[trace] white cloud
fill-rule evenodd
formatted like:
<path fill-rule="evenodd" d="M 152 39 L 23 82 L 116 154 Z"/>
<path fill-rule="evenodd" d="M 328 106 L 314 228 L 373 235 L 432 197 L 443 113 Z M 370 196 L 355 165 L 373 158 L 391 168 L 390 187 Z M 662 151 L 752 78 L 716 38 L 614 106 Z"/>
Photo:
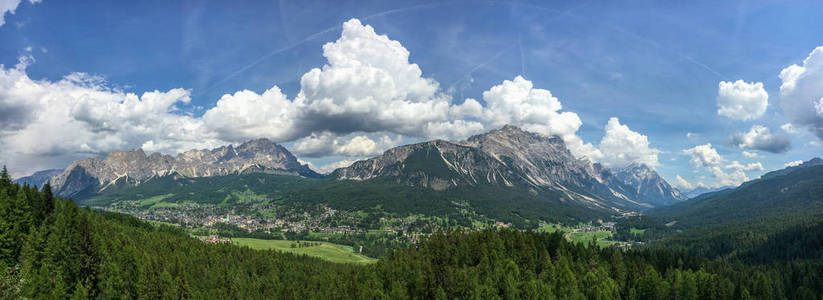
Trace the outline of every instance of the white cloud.
<path fill-rule="evenodd" d="M 338 156 L 357 157 L 373 156 L 378 155 L 386 149 L 397 146 L 401 142 L 401 138 L 393 140 L 387 135 L 378 136 L 373 138 L 363 135 L 359 135 L 353 134 L 341 137 L 329 132 L 314 133 L 295 142 L 292 149 L 296 154 L 307 157 L 320 157 L 332 155 Z"/>
<path fill-rule="evenodd" d="M 691 159 L 690 162 L 696 167 L 706 167 L 720 165 L 723 159 L 716 150 L 712 147 L 711 142 L 703 145 L 699 145 L 689 149 L 683 150 L 682 153 L 687 155 L 691 155 Z"/>
<path fill-rule="evenodd" d="M 17 8 L 22 1 L 20 0 L 0 0 L 0 26 L 3 26 L 5 23 L 5 17 L 6 13 L 10 14 L 14 14 Z M 41 2 L 43 0 L 29 0 L 29 2 L 33 4 Z"/>
<path fill-rule="evenodd" d="M 691 190 L 695 188 L 695 185 L 689 182 L 677 174 L 676 177 L 675 185 L 678 189 L 685 190 Z"/>
<path fill-rule="evenodd" d="M 781 106 L 784 112 L 794 126 L 801 126 L 809 129 L 820 138 L 823 139 L 823 102 L 821 102 L 823 98 L 823 45 L 813 50 L 804 61 L 802 65 L 792 65 L 783 69 L 779 76 L 782 81 L 780 89 L 781 99 Z"/>
<path fill-rule="evenodd" d="M 274 86 L 261 94 L 246 90 L 238 91 L 233 94 L 227 94 L 222 96 L 214 107 L 205 112 L 202 118 L 210 130 L 214 131 L 222 140 L 238 142 L 253 138 L 269 138 L 278 142 L 288 141 L 297 138 L 303 134 L 299 129 L 295 128 L 295 120 L 300 117 L 298 109 L 281 91 L 278 87 Z"/>
<path fill-rule="evenodd" d="M 687 132 L 686 137 L 689 139 L 695 139 L 700 137 L 700 134 L 689 132 Z"/>
<path fill-rule="evenodd" d="M 764 170 L 760 162 L 743 165 L 736 160 L 724 166 L 723 163 L 726 160 L 708 143 L 703 145 L 699 145 L 695 147 L 681 151 L 682 154 L 691 156 L 690 162 L 697 168 L 703 168 L 712 174 L 714 181 L 707 183 L 700 182 L 698 184 L 709 187 L 736 186 L 748 180 L 747 172 Z"/>
<path fill-rule="evenodd" d="M 599 150 L 589 143 L 585 143 L 575 134 L 582 124 L 577 114 L 572 112 L 561 112 L 562 106 L 559 100 L 552 95 L 549 90 L 534 88 L 532 82 L 525 79 L 520 75 L 511 80 L 506 80 L 501 84 L 493 87 L 482 94 L 486 105 L 479 118 L 489 128 L 497 128 L 507 124 L 518 126 L 526 130 L 547 135 L 557 135 L 563 139 L 572 153 L 578 157 L 585 157 L 596 160 L 600 159 L 602 155 Z"/>
<path fill-rule="evenodd" d="M 718 109 L 717 114 L 739 120 L 750 120 L 758 118 L 764 114 L 768 105 L 768 94 L 763 87 L 762 82 L 750 83 L 745 82 L 742 80 L 738 80 L 734 82 L 721 81 L 718 86 L 718 94 L 717 99 Z"/>
<path fill-rule="evenodd" d="M 750 158 L 754 158 L 758 157 L 758 154 L 753 152 L 743 151 L 742 150 L 742 155 L 745 157 Z"/>
<path fill-rule="evenodd" d="M 791 123 L 782 124 L 780 128 L 784 131 L 790 134 L 794 134 L 798 133 L 797 128 Z"/>
<path fill-rule="evenodd" d="M 791 146 L 790 140 L 784 134 L 772 134 L 768 128 L 760 125 L 753 125 L 749 132 L 735 134 L 730 138 L 731 143 L 742 149 L 760 150 L 775 153 L 782 153 L 787 151 Z"/>
<path fill-rule="evenodd" d="M 300 108 L 302 115 L 297 121 L 297 126 L 306 131 L 329 131 L 337 133 L 388 131 L 406 135 L 418 136 L 425 135 L 424 129 L 427 124 L 447 120 L 451 104 L 450 96 L 438 92 L 439 84 L 432 79 L 424 78 L 418 65 L 409 62 L 409 52 L 399 42 L 391 40 L 386 35 L 378 35 L 371 26 L 361 24 L 359 20 L 353 19 L 344 23 L 341 37 L 337 41 L 323 45 L 323 54 L 329 62 L 321 68 L 312 69 L 301 77 L 301 91 L 293 102 Z"/>
<path fill-rule="evenodd" d="M 799 165 L 803 164 L 803 161 L 801 160 L 798 160 L 794 161 L 788 162 L 784 164 L 784 168 L 791 167 L 799 166 Z"/>
<path fill-rule="evenodd" d="M 349 158 L 375 155 L 398 144 L 406 137 L 417 139 L 445 138 L 458 139 L 511 124 L 533 132 L 561 137 L 575 156 L 613 164 L 623 164 L 635 161 L 657 166 L 657 149 L 650 148 L 647 137 L 632 131 L 617 120 L 610 120 L 601 144 L 605 153 L 590 143 L 585 142 L 576 134 L 583 122 L 576 113 L 563 110 L 561 103 L 549 90 L 534 87 L 532 82 L 518 76 L 492 87 L 482 94 L 482 102 L 470 98 L 456 105 L 434 79 L 425 78 L 419 66 L 409 61 L 409 52 L 398 42 L 376 33 L 372 27 L 353 19 L 344 23 L 340 39 L 323 45 L 323 54 L 328 63 L 301 76 L 299 93 L 291 100 L 275 85 L 261 93 L 246 90 L 224 95 L 199 118 L 182 111 L 190 105 L 190 90 L 179 88 L 163 91 L 150 91 L 138 95 L 109 87 L 103 78 L 73 72 L 59 81 L 31 80 L 25 68 L 34 61 L 31 56 L 25 56 L 12 68 L 0 67 L 0 155 L 13 170 L 29 173 L 38 169 L 62 167 L 74 160 L 115 150 L 141 147 L 148 151 L 171 153 L 194 148 L 205 148 L 257 138 L 268 138 L 279 143 L 294 142 L 294 152 L 307 157 L 336 156 Z"/>
<path fill-rule="evenodd" d="M 599 148 L 603 155 L 601 162 L 608 167 L 623 167 L 633 162 L 646 164 L 651 167 L 655 167 L 659 164 L 658 159 L 659 150 L 651 148 L 647 137 L 631 130 L 628 126 L 620 124 L 618 118 L 611 118 L 608 122 L 605 128 L 606 132 L 600 143 Z"/>
<path fill-rule="evenodd" d="M 742 170 L 747 172 L 754 171 L 763 171 L 764 169 L 761 163 L 760 162 L 752 163 L 751 163 L 744 165 L 737 161 L 733 161 L 732 163 L 726 166 L 725 165 L 725 169 L 736 170 Z"/>
<path fill-rule="evenodd" d="M 353 159 L 345 159 L 328 164 L 320 166 L 316 166 L 310 163 L 309 164 L 310 168 L 311 168 L 319 173 L 324 174 L 328 174 L 339 168 L 347 167 L 357 161 Z"/>
<path fill-rule="evenodd" d="M 79 73 L 69 74 L 59 81 L 33 80 L 26 74 L 26 67 L 33 61 L 29 58 L 23 57 L 18 65 L 10 69 L 0 66 L 0 112 L 3 130 L 0 136 L 1 156 L 18 173 L 29 173 L 38 169 L 64 166 L 73 160 L 117 149 L 127 149 L 145 145 L 154 150 L 169 152 L 216 145 L 220 142 L 212 136 L 199 120 L 180 114 L 177 107 L 190 101 L 189 90 L 179 89 L 147 92 L 139 95 L 108 88 L 101 78 Z"/>

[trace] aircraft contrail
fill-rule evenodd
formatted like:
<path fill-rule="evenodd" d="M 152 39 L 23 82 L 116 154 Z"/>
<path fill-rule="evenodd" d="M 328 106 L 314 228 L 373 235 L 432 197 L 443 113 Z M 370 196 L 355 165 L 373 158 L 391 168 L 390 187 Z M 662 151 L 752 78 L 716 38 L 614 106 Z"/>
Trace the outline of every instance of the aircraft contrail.
<path fill-rule="evenodd" d="M 330 32 L 340 29 L 343 25 L 336 25 L 314 33 L 298 41 L 281 48 L 277 49 L 254 60 L 217 82 L 204 89 L 203 92 L 210 90 L 215 87 L 220 85 L 233 78 L 263 61 L 273 56 L 295 48 L 318 37 Z M 372 18 L 379 17 L 414 10 L 431 8 L 448 5 L 460 2 L 461 1 L 451 1 L 447 2 L 441 2 L 417 5 L 389 10 L 359 18 L 362 20 L 367 20 Z"/>
<path fill-rule="evenodd" d="M 509 45 L 509 46 L 503 49 L 486 61 L 476 65 L 466 74 L 459 79 L 452 83 L 449 87 L 450 89 L 467 78 L 477 70 L 486 66 L 493 62 L 503 54 L 510 49 L 517 45 Z"/>
<path fill-rule="evenodd" d="M 603 23 L 611 29 L 630 36 L 642 41 L 654 47 L 668 52 L 675 55 L 704 69 L 711 73 L 725 79 L 726 76 L 702 62 L 692 57 L 675 50 L 666 47 L 654 41 L 649 39 L 611 23 Z M 563 11 L 532 4 L 502 1 L 493 1 L 493 3 L 516 6 L 523 6 L 554 12 L 574 18 L 586 21 L 592 21 L 591 19 L 573 14 L 571 13 L 571 9 Z"/>

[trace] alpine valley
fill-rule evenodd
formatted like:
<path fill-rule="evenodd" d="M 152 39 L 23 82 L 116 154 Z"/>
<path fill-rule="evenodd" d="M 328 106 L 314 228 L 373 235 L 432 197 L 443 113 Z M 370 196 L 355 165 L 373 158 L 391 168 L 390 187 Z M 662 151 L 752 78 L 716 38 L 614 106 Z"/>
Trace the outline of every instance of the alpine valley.
<path fill-rule="evenodd" d="M 686 199 L 649 167 L 636 164 L 613 170 L 596 163 L 574 158 L 561 139 L 528 132 L 512 125 L 460 141 L 435 140 L 389 149 L 380 156 L 357 162 L 323 176 L 313 171 L 283 147 L 265 139 L 252 140 L 236 146 L 229 145 L 210 150 L 192 150 L 173 156 L 156 153 L 148 155 L 141 149 L 111 152 L 103 158 L 91 158 L 75 162 L 49 180 L 57 195 L 96 207 L 147 212 L 213 209 L 267 215 L 283 209 L 294 212 L 305 210 L 318 212 L 332 209 L 347 213 L 370 212 L 375 218 L 416 216 L 446 218 L 467 225 L 473 222 L 501 222 L 533 227 L 542 221 L 585 222 L 639 212 L 660 205 L 679 202 Z"/>
<path fill-rule="evenodd" d="M 112 1 L 0 0 L 0 299 L 331 299 L 648 300 L 823 299 L 823 158 L 823 1 L 455 1 Z"/>

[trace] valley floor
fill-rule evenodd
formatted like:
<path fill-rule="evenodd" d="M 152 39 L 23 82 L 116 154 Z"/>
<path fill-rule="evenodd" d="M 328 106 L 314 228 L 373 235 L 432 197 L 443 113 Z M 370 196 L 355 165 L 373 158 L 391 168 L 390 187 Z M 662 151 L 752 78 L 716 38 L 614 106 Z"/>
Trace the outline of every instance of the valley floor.
<path fill-rule="evenodd" d="M 251 238 L 231 238 L 232 244 L 257 250 L 268 250 L 272 249 L 285 252 L 301 255 L 306 255 L 321 258 L 332 262 L 341 263 L 350 263 L 365 264 L 377 262 L 377 260 L 358 253 L 350 246 L 336 244 L 327 242 L 309 241 L 271 240 L 256 239 Z"/>

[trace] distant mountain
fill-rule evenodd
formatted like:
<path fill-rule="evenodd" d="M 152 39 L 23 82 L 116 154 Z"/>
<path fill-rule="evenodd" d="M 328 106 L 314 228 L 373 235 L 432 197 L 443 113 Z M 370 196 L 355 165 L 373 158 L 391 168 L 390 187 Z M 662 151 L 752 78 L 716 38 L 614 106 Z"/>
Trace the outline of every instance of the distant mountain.
<path fill-rule="evenodd" d="M 74 162 L 60 174 L 53 177 L 52 183 L 55 193 L 60 196 L 80 198 L 88 196 L 115 185 L 138 185 L 150 179 L 175 174 L 187 177 L 206 177 L 245 173 L 264 173 L 290 175 L 309 177 L 321 177 L 306 165 L 299 163 L 296 157 L 285 148 L 266 139 L 259 139 L 246 142 L 236 147 L 229 145 L 210 150 L 191 150 L 174 156 L 155 153 L 148 155 L 141 149 L 111 152 L 104 158 L 91 158 Z"/>
<path fill-rule="evenodd" d="M 816 166 L 823 165 L 823 159 L 815 157 L 809 160 L 798 165 L 789 167 L 779 170 L 769 172 L 761 176 L 761 179 L 765 179 L 773 177 L 785 175 L 800 169 Z"/>
<path fill-rule="evenodd" d="M 686 228 L 716 225 L 747 221 L 761 220 L 769 218 L 784 219 L 794 219 L 817 215 L 823 215 L 823 165 L 811 163 L 801 167 L 793 167 L 769 173 L 758 179 L 747 182 L 736 188 L 723 190 L 705 194 L 689 200 L 669 206 L 650 209 L 647 214 L 661 218 L 668 222 L 676 222 L 677 227 Z"/>
<path fill-rule="evenodd" d="M 708 187 L 697 187 L 693 189 L 684 191 L 681 191 L 684 196 L 689 199 L 694 198 L 700 196 L 704 194 L 711 193 L 728 189 L 733 189 L 736 187 L 732 186 L 727 186 L 725 187 L 710 188 Z"/>
<path fill-rule="evenodd" d="M 445 190 L 456 187 L 491 186 L 527 189 L 535 193 L 541 190 L 549 190 L 557 193 L 566 199 L 571 200 L 596 208 L 614 211 L 641 210 L 663 202 L 667 203 L 679 200 L 679 193 L 647 167 L 624 170 L 620 179 L 608 169 L 585 160 L 578 160 L 573 156 L 559 137 L 550 137 L 525 131 L 513 126 L 506 126 L 500 129 L 471 137 L 464 141 L 448 141 L 438 140 L 397 147 L 386 151 L 383 155 L 354 163 L 348 167 L 335 170 L 331 176 L 340 180 L 357 180 L 386 179 L 411 186 L 430 188 L 436 190 Z M 643 174 L 631 173 L 643 170 Z"/>
<path fill-rule="evenodd" d="M 105 159 L 94 159 L 78 162 L 61 174 L 62 178 L 74 178 L 61 185 L 61 190 L 74 191 L 85 204 L 103 207 L 120 202 L 159 197 L 171 206 L 188 202 L 228 206 L 243 203 L 237 194 L 252 194 L 281 208 L 298 210 L 321 205 L 348 211 L 380 211 L 401 216 L 412 214 L 443 217 L 467 222 L 490 218 L 526 227 L 533 226 L 538 219 L 573 223 L 604 218 L 623 212 L 644 210 L 656 204 L 676 201 L 678 193 L 648 167 L 639 165 L 621 170 L 619 178 L 609 169 L 587 160 L 578 160 L 570 153 L 562 139 L 528 132 L 511 125 L 460 141 L 436 140 L 393 148 L 376 157 L 356 162 L 349 167 L 337 169 L 327 177 L 314 179 L 316 172 L 308 174 L 282 170 L 308 170 L 290 156 L 265 164 L 268 158 L 259 154 L 273 151 L 252 151 L 260 160 L 253 163 L 233 156 L 233 152 L 223 149 L 192 151 L 173 157 L 154 154 L 147 156 L 138 150 L 112 153 Z M 237 147 L 237 153 L 246 152 L 247 144 L 266 142 L 258 140 Z M 254 148 L 279 149 L 277 153 L 287 153 L 285 149 L 268 146 Z M 198 168 L 181 167 L 183 160 Z M 281 166 L 283 161 L 292 161 L 291 167 Z M 299 176 L 281 176 L 277 174 L 304 175 Z M 197 157 L 192 163 L 185 158 Z M 94 169 L 94 176 L 85 175 Z M 230 154 L 229 160 L 220 158 Z"/>
<path fill-rule="evenodd" d="M 14 180 L 14 183 L 21 184 L 27 184 L 30 186 L 35 186 L 42 187 L 45 182 L 46 182 L 54 176 L 61 174 L 64 171 L 61 169 L 52 169 L 46 170 L 38 171 L 29 176 L 19 178 Z"/>
<path fill-rule="evenodd" d="M 673 187 L 667 182 L 654 170 L 644 164 L 633 163 L 627 167 L 614 170 L 616 178 L 621 181 L 626 185 L 632 187 L 633 195 L 638 201 L 656 206 L 667 205 L 679 202 L 688 199 L 681 194 L 679 190 Z"/>

